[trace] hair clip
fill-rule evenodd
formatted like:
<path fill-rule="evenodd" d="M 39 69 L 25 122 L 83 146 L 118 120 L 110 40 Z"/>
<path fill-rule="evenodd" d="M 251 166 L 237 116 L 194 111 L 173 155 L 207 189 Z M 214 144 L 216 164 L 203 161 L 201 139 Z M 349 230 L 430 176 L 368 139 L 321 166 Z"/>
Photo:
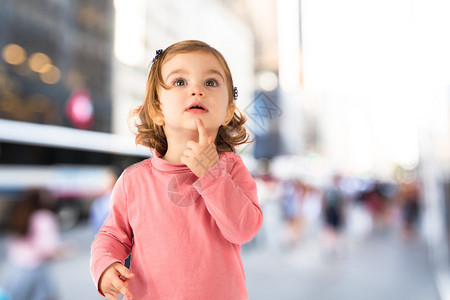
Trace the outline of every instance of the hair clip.
<path fill-rule="evenodd" d="M 233 88 L 234 94 L 234 100 L 237 100 L 238 96 L 238 91 L 237 87 L 235 87 Z"/>
<path fill-rule="evenodd" d="M 162 49 L 158 49 L 160 50 L 156 50 L 156 54 L 152 61 L 153 64 L 157 59 L 159 56 L 163 51 Z"/>

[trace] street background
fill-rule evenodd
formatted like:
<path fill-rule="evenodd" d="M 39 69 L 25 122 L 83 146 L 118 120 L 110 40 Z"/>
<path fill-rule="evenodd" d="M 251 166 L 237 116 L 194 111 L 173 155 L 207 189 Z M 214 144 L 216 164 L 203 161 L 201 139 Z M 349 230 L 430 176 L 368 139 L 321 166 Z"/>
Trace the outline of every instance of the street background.
<path fill-rule="evenodd" d="M 403 299 L 420 300 L 440 299 L 434 281 L 426 247 L 422 241 L 403 243 L 395 230 L 386 230 L 375 233 L 363 241 L 349 242 L 344 252 L 335 257 L 328 257 L 323 254 L 316 238 L 307 239 L 295 248 L 283 249 L 277 244 L 268 244 L 266 235 L 277 234 L 276 232 L 267 232 L 266 226 L 252 244 L 243 246 L 242 257 L 247 279 L 247 285 L 250 299 L 269 300 L 273 299 L 294 300 L 304 299 L 333 300 L 363 299 L 374 300 L 382 299 L 391 300 Z M 93 236 L 85 223 L 77 226 L 63 234 L 64 240 L 70 240 L 74 245 L 74 252 L 70 258 L 53 262 L 51 268 L 52 274 L 58 287 L 62 300 L 91 299 L 105 299 L 98 295 L 89 273 L 90 243 Z M 276 210 L 270 211 L 265 210 L 266 214 L 276 213 Z"/>
<path fill-rule="evenodd" d="M 240 94 L 235 104 L 248 118 L 246 128 L 253 142 L 239 147 L 237 151 L 255 180 L 264 217 L 262 229 L 250 243 L 241 246 L 250 299 L 387 299 L 450 300 L 450 17 L 450 3 L 446 0 L 292 0 L 191 0 L 187 1 L 127 0 L 0 0 L 0 300 L 7 299 L 5 284 L 11 273 L 6 267 L 14 253 L 7 254 L 12 225 L 27 209 L 16 209 L 30 190 L 38 190 L 54 213 L 54 229 L 69 248 L 63 256 L 49 263 L 50 276 L 62 299 L 100 299 L 89 274 L 89 245 L 108 211 L 109 194 L 117 177 L 125 168 L 150 156 L 150 150 L 134 144 L 134 136 L 128 125 L 129 112 L 143 103 L 148 68 L 157 51 L 181 40 L 200 39 L 219 50 L 227 60 Z"/>

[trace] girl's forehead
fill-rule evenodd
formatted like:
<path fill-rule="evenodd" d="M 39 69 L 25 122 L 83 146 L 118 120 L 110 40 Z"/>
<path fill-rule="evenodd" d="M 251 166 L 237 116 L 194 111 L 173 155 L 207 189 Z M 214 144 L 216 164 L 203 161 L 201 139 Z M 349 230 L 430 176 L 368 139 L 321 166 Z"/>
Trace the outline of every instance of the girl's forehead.
<path fill-rule="evenodd" d="M 179 53 L 175 54 L 163 62 L 162 67 L 162 74 L 170 72 L 176 69 L 181 69 L 185 71 L 198 70 L 209 70 L 214 69 L 220 72 L 220 73 L 224 73 L 224 69 L 222 65 L 217 57 L 211 53 L 207 52 L 198 52 Z"/>

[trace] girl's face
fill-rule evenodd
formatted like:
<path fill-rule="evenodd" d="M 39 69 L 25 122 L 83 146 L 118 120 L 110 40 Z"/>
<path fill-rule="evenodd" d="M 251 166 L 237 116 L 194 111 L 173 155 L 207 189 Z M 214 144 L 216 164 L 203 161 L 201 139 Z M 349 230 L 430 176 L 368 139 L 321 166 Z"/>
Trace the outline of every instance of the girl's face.
<path fill-rule="evenodd" d="M 201 118 L 207 130 L 209 135 L 216 134 L 219 127 L 225 121 L 226 117 L 232 115 L 234 112 L 232 105 L 228 106 L 228 91 L 224 71 L 216 57 L 211 53 L 193 52 L 191 53 L 185 53 L 176 55 L 164 63 L 161 70 L 162 78 L 166 84 L 172 87 L 169 89 L 159 88 L 159 95 L 163 116 L 165 133 L 169 135 L 171 130 L 193 130 L 197 131 L 195 120 Z"/>

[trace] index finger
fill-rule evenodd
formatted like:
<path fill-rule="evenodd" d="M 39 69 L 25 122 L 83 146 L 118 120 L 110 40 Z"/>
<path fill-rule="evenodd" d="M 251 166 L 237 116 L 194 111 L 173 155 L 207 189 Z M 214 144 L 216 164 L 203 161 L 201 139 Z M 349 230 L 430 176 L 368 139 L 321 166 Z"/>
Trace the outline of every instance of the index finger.
<path fill-rule="evenodd" d="M 134 296 L 133 295 L 130 291 L 126 286 L 125 286 L 121 288 L 120 291 L 123 295 L 127 296 L 129 299 L 133 299 Z"/>
<path fill-rule="evenodd" d="M 207 131 L 204 125 L 202 120 L 201 119 L 197 119 L 196 122 L 199 135 L 199 142 L 200 144 L 207 143 L 208 141 L 208 136 Z"/>
<path fill-rule="evenodd" d="M 116 279 L 118 280 L 114 280 L 113 285 L 118 291 L 126 296 L 131 299 L 133 298 L 133 294 L 130 291 L 125 283 L 120 279 Z"/>

